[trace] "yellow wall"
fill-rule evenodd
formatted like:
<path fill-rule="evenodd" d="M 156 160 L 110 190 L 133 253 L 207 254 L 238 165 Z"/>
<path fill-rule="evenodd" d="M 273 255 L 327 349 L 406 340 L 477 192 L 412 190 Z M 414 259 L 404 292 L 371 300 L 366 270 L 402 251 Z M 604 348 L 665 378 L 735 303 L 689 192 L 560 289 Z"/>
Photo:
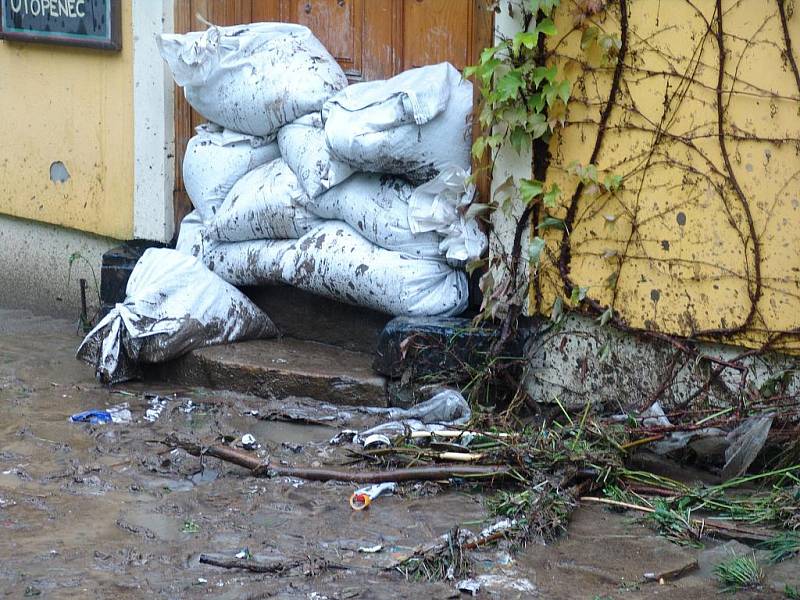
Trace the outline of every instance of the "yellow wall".
<path fill-rule="evenodd" d="M 133 68 L 131 2 L 122 2 L 122 52 L 110 52 L 61 46 L 0 41 L 0 213 L 64 226 L 121 239 L 131 238 L 133 233 Z M 63 162 L 71 176 L 65 183 L 53 183 L 50 178 L 50 166 L 55 161 Z"/>
<path fill-rule="evenodd" d="M 743 205 L 726 170 L 718 140 L 716 91 L 719 65 L 714 0 L 672 1 L 627 0 L 629 15 L 628 50 L 618 97 L 596 162 L 601 174 L 614 173 L 624 177 L 622 193 L 580 196 L 576 219 L 568 237 L 573 251 L 569 275 L 577 285 L 589 287 L 588 295 L 604 305 L 612 304 L 631 326 L 689 336 L 700 330 L 735 327 L 744 322 L 750 308 L 750 294 L 755 292 L 755 251 Z M 741 188 L 754 223 L 759 248 L 762 291 L 755 318 L 744 334 L 729 339 L 750 346 L 760 345 L 775 334 L 800 328 L 800 91 L 784 55 L 785 45 L 775 0 L 723 1 L 723 28 L 727 53 L 723 89 L 725 139 L 733 172 Z M 564 217 L 578 179 L 566 172 L 570 161 L 588 162 L 596 139 L 601 111 L 608 97 L 614 64 L 588 68 L 586 55 L 580 48 L 581 31 L 574 28 L 573 2 L 563 3 L 556 20 L 559 32 L 550 47 L 558 49 L 556 61 L 575 80 L 565 128 L 552 139 L 548 181 L 557 182 L 563 191 L 557 216 Z M 545 298 L 540 310 L 547 313 L 556 293 L 562 293 L 562 280 L 551 258 L 558 253 L 562 232 L 550 232 L 547 237 L 551 255 L 540 276 Z M 596 22 L 608 33 L 621 33 L 618 2 L 608 2 L 608 9 Z M 800 10 L 788 18 L 796 59 L 800 63 Z M 798 348 L 796 335 L 779 339 L 777 346 Z"/>

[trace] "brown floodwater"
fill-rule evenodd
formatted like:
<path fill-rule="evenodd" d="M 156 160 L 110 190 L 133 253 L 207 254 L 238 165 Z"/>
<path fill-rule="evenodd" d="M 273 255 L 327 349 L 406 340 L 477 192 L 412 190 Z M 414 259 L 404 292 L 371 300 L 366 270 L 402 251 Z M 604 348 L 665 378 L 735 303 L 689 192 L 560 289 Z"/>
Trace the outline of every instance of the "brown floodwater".
<path fill-rule="evenodd" d="M 208 458 L 202 460 L 160 444 L 172 432 L 209 443 L 221 436 L 253 435 L 271 460 L 293 465 L 340 464 L 346 457 L 344 448 L 327 443 L 339 427 L 259 420 L 253 413 L 286 408 L 287 403 L 210 390 L 177 388 L 141 383 L 108 389 L 94 382 L 90 368 L 73 358 L 78 339 L 71 323 L 0 309 L 0 596 L 56 598 L 326 598 L 458 598 L 453 582 L 414 583 L 387 567 L 399 555 L 460 525 L 477 530 L 490 523 L 481 489 L 470 486 L 402 485 L 398 494 L 377 499 L 369 510 L 355 513 L 347 503 L 354 484 L 305 482 L 286 478 L 254 479 L 242 469 Z M 636 521 L 634 517 L 593 506 L 576 510 L 568 535 L 548 546 L 534 544 L 512 556 L 503 544 L 474 553 L 474 575 L 482 579 L 481 598 L 707 598 L 719 593 L 707 568 L 662 584 L 644 582 L 644 573 L 675 571 L 698 557 L 698 551 L 673 545 Z M 324 559 L 334 566 L 320 571 L 304 565 L 277 576 L 199 564 L 200 553 L 230 558 L 244 550 L 260 561 Z M 106 408 L 127 403 L 132 414 L 131 423 L 94 425 L 68 422 L 69 416 L 82 410 Z M 151 422 L 144 418 L 154 402 L 149 393 L 166 398 L 159 416 Z M 359 552 L 360 547 L 384 546 L 378 553 Z M 769 597 L 765 590 L 738 597 Z"/>

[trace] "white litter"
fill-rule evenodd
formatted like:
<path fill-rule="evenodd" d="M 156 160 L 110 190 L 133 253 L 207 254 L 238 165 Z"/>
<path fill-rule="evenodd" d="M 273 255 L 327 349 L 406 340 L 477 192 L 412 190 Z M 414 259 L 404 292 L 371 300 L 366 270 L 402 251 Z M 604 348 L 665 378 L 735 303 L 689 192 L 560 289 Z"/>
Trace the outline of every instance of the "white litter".
<path fill-rule="evenodd" d="M 362 171 L 399 174 L 419 183 L 430 180 L 451 163 L 467 171 L 470 166 L 471 132 L 471 115 L 473 104 L 472 84 L 462 78 L 458 70 L 448 62 L 406 71 L 388 80 L 357 83 L 346 88 L 324 104 L 323 111 L 327 140 L 334 156 Z"/>
<path fill-rule="evenodd" d="M 97 377 L 107 384 L 134 378 L 140 374 L 140 363 L 158 363 L 174 358 L 198 347 L 242 340 L 277 336 L 278 332 L 271 320 L 240 292 L 209 271 L 198 259 L 174 250 L 150 248 L 146 251 L 135 267 L 128 282 L 125 302 L 117 304 L 84 339 L 77 351 L 77 356 L 95 367 Z"/>
<path fill-rule="evenodd" d="M 371 546 L 363 546 L 358 548 L 358 553 L 366 553 L 371 554 L 380 552 L 385 547 L 381 544 Z"/>
<path fill-rule="evenodd" d="M 211 219 L 235 183 L 249 171 L 280 156 L 278 144 L 269 138 L 257 137 L 223 128 L 213 123 L 207 123 L 196 128 L 196 135 L 190 139 L 183 160 L 183 181 L 187 194 L 203 220 L 207 221 Z"/>
<path fill-rule="evenodd" d="M 241 444 L 244 449 L 251 450 L 257 449 L 259 446 L 255 438 L 252 434 L 244 434 L 241 439 Z"/>
<path fill-rule="evenodd" d="M 295 175 L 283 159 L 277 159 L 248 172 L 232 188 L 207 229 L 206 235 L 211 239 L 226 241 L 241 241 L 261 239 L 277 239 L 298 238 L 323 222 L 302 207 L 307 201 Z"/>
<path fill-rule="evenodd" d="M 313 113 L 298 119 L 282 128 L 278 133 L 278 142 L 281 155 L 296 175 L 302 188 L 309 197 L 313 198 L 342 182 L 353 174 L 353 169 L 347 164 L 333 158 L 329 151 L 320 113 Z"/>
<path fill-rule="evenodd" d="M 157 396 L 148 400 L 150 407 L 146 410 L 144 418 L 146 421 L 155 422 L 161 415 L 167 404 L 167 399 Z"/>
<path fill-rule="evenodd" d="M 210 27 L 207 31 L 182 34 L 162 34 L 157 40 L 162 57 L 166 60 L 178 85 L 184 88 L 186 99 L 192 107 L 209 120 L 234 130 L 266 137 L 301 116 L 320 110 L 327 99 L 347 85 L 347 80 L 340 66 L 306 26 L 278 23 L 254 23 L 227 27 Z"/>

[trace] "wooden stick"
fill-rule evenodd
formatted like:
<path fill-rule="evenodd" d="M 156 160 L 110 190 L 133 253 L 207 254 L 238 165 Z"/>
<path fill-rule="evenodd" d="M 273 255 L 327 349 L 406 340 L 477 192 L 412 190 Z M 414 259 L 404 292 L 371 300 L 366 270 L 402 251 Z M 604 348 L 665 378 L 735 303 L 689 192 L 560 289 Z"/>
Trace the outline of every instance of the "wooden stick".
<path fill-rule="evenodd" d="M 264 563 L 248 559 L 228 558 L 222 558 L 201 554 L 199 558 L 199 563 L 230 569 L 241 569 L 258 573 L 281 573 L 301 565 L 304 561 L 299 560 L 288 562 L 283 562 L 277 561 L 273 563 Z"/>
<path fill-rule="evenodd" d="M 259 477 L 277 475 L 319 481 L 335 480 L 362 483 L 374 483 L 412 481 L 433 481 L 444 480 L 452 477 L 473 478 L 503 478 L 511 475 L 508 467 L 500 465 L 442 465 L 406 468 L 387 471 L 345 471 L 333 469 L 302 467 L 290 467 L 262 462 L 259 458 L 249 453 L 225 446 L 217 445 L 202 447 L 198 444 L 179 439 L 175 436 L 171 436 L 164 442 L 173 447 L 178 447 L 195 456 L 211 456 L 243 467 L 250 470 L 252 475 Z"/>

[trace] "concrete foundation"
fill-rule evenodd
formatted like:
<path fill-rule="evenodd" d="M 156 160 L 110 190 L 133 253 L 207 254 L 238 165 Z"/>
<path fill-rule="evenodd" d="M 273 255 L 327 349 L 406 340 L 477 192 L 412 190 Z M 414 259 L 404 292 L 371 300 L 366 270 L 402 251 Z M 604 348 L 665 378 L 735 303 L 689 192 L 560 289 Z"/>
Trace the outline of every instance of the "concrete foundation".
<path fill-rule="evenodd" d="M 87 279 L 87 300 L 90 308 L 89 317 L 98 308 L 98 302 L 102 254 L 120 242 L 115 240 L 57 226 L 0 215 L 0 305 L 15 308 L 25 308 L 38 313 L 77 319 L 81 309 L 79 279 Z"/>

